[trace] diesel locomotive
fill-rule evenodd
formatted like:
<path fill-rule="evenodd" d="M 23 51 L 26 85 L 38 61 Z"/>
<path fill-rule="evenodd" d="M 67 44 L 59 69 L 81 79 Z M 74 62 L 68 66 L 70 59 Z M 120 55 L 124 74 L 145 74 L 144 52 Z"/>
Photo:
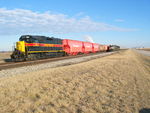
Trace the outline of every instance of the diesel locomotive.
<path fill-rule="evenodd" d="M 67 39 L 63 39 L 51 37 L 42 36 L 30 35 L 24 35 L 20 37 L 18 42 L 16 42 L 16 46 L 11 56 L 12 61 L 22 61 L 39 59 L 44 58 L 54 57 L 70 55 L 84 54 L 100 52 L 104 51 L 108 51 L 110 50 L 110 46 L 106 45 L 103 45 L 95 43 L 86 42 L 74 40 Z"/>
<path fill-rule="evenodd" d="M 16 46 L 14 51 L 13 52 L 11 56 L 11 59 L 14 61 L 20 61 L 31 60 L 43 58 L 58 56 L 62 56 L 66 54 L 65 53 L 63 50 L 62 44 L 62 40 L 58 38 L 42 36 L 23 35 L 23 37 L 22 35 L 17 43 L 16 41 Z"/>

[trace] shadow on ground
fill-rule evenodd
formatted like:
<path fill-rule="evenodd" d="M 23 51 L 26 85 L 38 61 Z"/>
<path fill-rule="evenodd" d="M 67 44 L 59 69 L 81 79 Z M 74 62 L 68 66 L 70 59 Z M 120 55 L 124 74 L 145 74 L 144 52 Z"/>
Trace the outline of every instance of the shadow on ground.
<path fill-rule="evenodd" d="M 139 113 L 150 113 L 150 109 L 148 108 L 144 108 L 140 110 Z"/>
<path fill-rule="evenodd" d="M 12 62 L 12 60 L 10 59 L 2 59 L 6 62 Z"/>

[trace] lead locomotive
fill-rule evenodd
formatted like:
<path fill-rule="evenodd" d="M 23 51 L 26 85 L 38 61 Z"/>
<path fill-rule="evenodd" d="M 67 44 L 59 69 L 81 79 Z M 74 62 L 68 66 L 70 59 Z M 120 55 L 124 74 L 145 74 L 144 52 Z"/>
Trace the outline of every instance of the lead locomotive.
<path fill-rule="evenodd" d="M 14 61 L 18 61 L 31 60 L 43 58 L 58 56 L 63 56 L 64 54 L 63 48 L 62 45 L 62 40 L 58 38 L 49 37 L 41 36 L 24 35 L 23 36 L 22 35 L 17 43 L 16 41 L 16 47 L 14 51 L 11 56 L 11 59 Z"/>

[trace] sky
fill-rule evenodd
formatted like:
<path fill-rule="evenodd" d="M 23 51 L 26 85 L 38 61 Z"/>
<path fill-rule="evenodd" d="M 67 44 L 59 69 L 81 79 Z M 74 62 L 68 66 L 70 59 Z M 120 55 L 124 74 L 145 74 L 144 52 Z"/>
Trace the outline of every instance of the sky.
<path fill-rule="evenodd" d="M 86 37 L 92 38 L 95 43 L 104 44 L 114 44 L 119 45 L 122 47 L 126 47 L 130 48 L 135 47 L 150 47 L 150 0 L 0 0 L 0 51 L 13 50 L 14 43 L 18 41 L 20 36 L 28 34 L 33 35 L 51 36 L 64 39 L 71 39 L 75 40 L 86 41 Z"/>

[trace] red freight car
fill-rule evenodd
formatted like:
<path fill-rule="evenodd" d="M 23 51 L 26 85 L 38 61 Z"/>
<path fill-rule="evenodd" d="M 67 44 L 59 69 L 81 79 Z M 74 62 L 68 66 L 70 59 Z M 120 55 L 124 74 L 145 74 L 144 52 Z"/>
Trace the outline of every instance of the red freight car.
<path fill-rule="evenodd" d="M 89 53 L 93 51 L 93 47 L 92 43 L 88 42 L 83 42 L 83 53 Z"/>
<path fill-rule="evenodd" d="M 105 45 L 104 44 L 105 48 L 105 51 L 108 51 L 109 50 L 109 46 Z"/>
<path fill-rule="evenodd" d="M 100 52 L 106 51 L 105 50 L 105 45 L 100 45 L 99 48 L 100 48 Z"/>
<path fill-rule="evenodd" d="M 72 55 L 77 55 L 79 53 L 83 53 L 83 42 L 82 41 L 78 41 L 74 40 L 64 39 L 63 42 L 63 49 L 67 54 Z"/>
<path fill-rule="evenodd" d="M 100 51 L 99 46 L 99 44 L 93 43 L 92 42 L 93 48 L 93 53 L 97 53 L 96 52 Z"/>
<path fill-rule="evenodd" d="M 100 45 L 99 47 L 101 52 L 108 51 L 109 50 L 109 46 L 105 45 Z"/>

